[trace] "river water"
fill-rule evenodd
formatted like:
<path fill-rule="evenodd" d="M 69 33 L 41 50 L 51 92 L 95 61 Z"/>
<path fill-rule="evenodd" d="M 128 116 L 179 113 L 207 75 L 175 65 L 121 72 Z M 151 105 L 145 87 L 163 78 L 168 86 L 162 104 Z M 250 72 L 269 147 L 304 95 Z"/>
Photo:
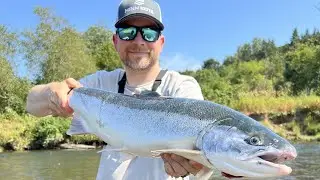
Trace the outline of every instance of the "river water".
<path fill-rule="evenodd" d="M 99 162 L 99 154 L 96 154 L 97 150 L 57 150 L 53 151 L 42 151 L 20 152 L 10 152 L 0 153 L 0 180 L 12 180 L 16 179 L 27 180 L 60 180 L 95 179 Z M 285 164 L 293 168 L 293 173 L 289 176 L 278 178 L 267 179 L 269 180 L 278 180 L 313 179 L 320 179 L 320 144 L 295 144 L 296 149 L 297 147 L 298 156 L 296 160 Z M 223 179 L 218 172 L 214 175 L 213 179 Z"/>

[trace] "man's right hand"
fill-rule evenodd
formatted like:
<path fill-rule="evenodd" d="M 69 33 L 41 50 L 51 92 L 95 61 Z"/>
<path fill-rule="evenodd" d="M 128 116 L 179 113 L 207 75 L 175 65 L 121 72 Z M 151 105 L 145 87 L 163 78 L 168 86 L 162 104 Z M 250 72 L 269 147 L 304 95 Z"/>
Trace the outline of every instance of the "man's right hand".
<path fill-rule="evenodd" d="M 70 108 L 68 101 L 70 95 L 72 94 L 71 89 L 75 88 L 82 87 L 82 86 L 79 82 L 72 78 L 69 78 L 65 80 L 60 82 L 54 82 L 49 84 L 49 108 L 52 113 L 50 113 L 54 116 L 59 116 L 66 117 L 71 116 L 73 112 L 72 108 Z"/>

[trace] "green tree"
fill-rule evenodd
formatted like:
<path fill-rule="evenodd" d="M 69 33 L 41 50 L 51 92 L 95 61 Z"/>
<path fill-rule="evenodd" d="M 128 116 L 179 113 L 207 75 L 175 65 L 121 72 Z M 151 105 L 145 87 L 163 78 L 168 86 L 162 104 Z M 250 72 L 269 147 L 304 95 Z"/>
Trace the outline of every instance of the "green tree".
<path fill-rule="evenodd" d="M 285 57 L 286 59 L 286 63 L 285 76 L 286 80 L 291 82 L 293 84 L 292 88 L 292 92 L 297 95 L 303 92 L 310 94 L 311 91 L 315 91 L 319 86 L 319 78 L 320 60 L 319 62 L 320 54 L 320 46 L 312 47 L 305 45 L 299 45 L 296 50 L 288 52 Z"/>
<path fill-rule="evenodd" d="M 33 11 L 41 20 L 34 31 L 27 31 L 23 32 L 24 39 L 22 42 L 24 49 L 24 55 L 28 62 L 29 71 L 35 73 L 33 74 L 36 78 L 36 83 L 46 83 L 52 81 L 61 80 L 67 77 L 71 77 L 78 78 L 91 72 L 95 71 L 95 64 L 91 59 L 87 48 L 85 42 L 80 34 L 75 31 L 63 18 L 55 16 L 51 9 L 38 7 Z"/>
<path fill-rule="evenodd" d="M 243 62 L 237 65 L 232 65 L 224 68 L 221 74 L 223 78 L 224 76 L 232 85 L 236 86 L 238 91 L 247 92 L 255 91 L 256 92 L 261 92 L 268 91 L 272 90 L 272 82 L 266 78 L 266 66 L 264 61 L 250 61 L 248 62 Z"/>
<path fill-rule="evenodd" d="M 102 26 L 91 26 L 83 35 L 84 40 L 85 38 L 86 44 L 91 54 L 95 54 L 106 42 L 111 42 L 112 40 L 112 32 L 104 27 Z"/>
<path fill-rule="evenodd" d="M 14 62 L 8 60 L 14 57 L 17 52 L 18 46 L 18 37 L 16 33 L 11 32 L 10 33 L 6 26 L 0 25 L 0 85 L 1 83 L 0 90 L 0 112 L 4 112 L 7 108 L 11 108 L 20 113 L 24 112 L 24 108 L 26 95 L 27 90 L 29 86 L 29 82 L 25 80 L 20 79 L 16 76 L 14 72 L 13 67 Z"/>
<path fill-rule="evenodd" d="M 241 61 L 248 61 L 252 60 L 252 51 L 251 44 L 249 43 L 244 43 L 246 44 L 242 45 L 240 47 L 239 46 L 236 54 L 237 58 Z"/>
<path fill-rule="evenodd" d="M 27 66 L 29 70 L 29 74 L 35 78 L 39 79 L 43 79 L 43 72 L 42 70 L 45 65 L 48 58 L 48 51 L 50 51 L 52 44 L 60 33 L 62 28 L 69 26 L 64 18 L 55 16 L 53 12 L 48 8 L 36 7 L 33 12 L 41 20 L 34 31 L 26 30 L 22 33 L 23 39 L 21 42 L 24 56 L 27 61 Z"/>
<path fill-rule="evenodd" d="M 234 92 L 232 87 L 229 82 L 219 76 L 219 75 L 215 70 L 211 69 L 202 69 L 204 70 L 199 70 L 195 73 L 193 75 L 200 85 L 205 99 L 213 101 L 221 104 L 228 105 L 231 103 L 232 99 L 234 99 Z"/>
<path fill-rule="evenodd" d="M 221 65 L 217 60 L 210 58 L 212 59 L 209 59 L 205 61 L 204 62 L 202 66 L 203 69 L 214 69 L 215 71 L 219 71 L 219 69 Z"/>
<path fill-rule="evenodd" d="M 90 53 L 96 63 L 98 69 L 101 70 L 105 70 L 109 71 L 122 67 L 121 63 L 120 58 L 113 45 L 112 38 L 112 32 L 101 26 L 91 26 L 84 34 L 84 38 L 86 42 L 88 49 L 89 47 Z"/>
<path fill-rule="evenodd" d="M 0 112 L 2 112 L 6 109 L 5 108 L 10 106 L 11 98 L 14 87 L 14 83 L 15 79 L 14 73 L 10 64 L 5 58 L 1 57 L 0 58 L 0 69 L 1 67 L 0 76 L 0 84 L 1 82 L 0 91 Z"/>
<path fill-rule="evenodd" d="M 291 39 L 291 45 L 293 45 L 299 42 L 300 38 L 297 28 L 294 28 Z"/>
<path fill-rule="evenodd" d="M 97 68 L 101 70 L 105 70 L 109 71 L 113 70 L 117 68 L 121 68 L 122 66 L 120 58 L 118 54 L 115 50 L 113 45 L 111 42 L 107 42 L 103 44 L 93 56 L 96 62 L 97 66 Z"/>
<path fill-rule="evenodd" d="M 79 34 L 75 30 L 71 29 L 64 29 L 61 33 L 50 46 L 52 47 L 47 52 L 47 58 L 46 63 L 44 63 L 42 71 L 43 73 L 42 79 L 40 79 L 40 83 L 46 83 L 54 81 L 60 81 L 69 77 L 72 77 L 78 79 L 95 71 L 96 71 L 95 63 L 92 59 L 88 52 L 85 42 Z"/>

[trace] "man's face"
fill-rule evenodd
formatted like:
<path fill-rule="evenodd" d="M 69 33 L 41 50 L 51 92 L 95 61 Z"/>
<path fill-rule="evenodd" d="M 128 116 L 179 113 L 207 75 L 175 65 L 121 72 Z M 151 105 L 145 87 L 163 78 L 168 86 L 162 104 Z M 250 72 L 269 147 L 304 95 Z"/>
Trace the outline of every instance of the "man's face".
<path fill-rule="evenodd" d="M 162 34 L 157 41 L 153 42 L 149 42 L 144 40 L 140 32 L 138 32 L 136 38 L 129 41 L 121 40 L 117 34 L 114 34 L 113 39 L 114 45 L 119 54 L 120 58 L 126 67 L 132 70 L 137 71 L 148 70 L 153 66 L 158 63 L 159 57 L 163 47 L 164 43 L 164 38 Z M 148 19 L 139 17 L 134 17 L 124 23 L 128 25 L 141 27 L 150 26 L 155 26 L 154 22 Z"/>

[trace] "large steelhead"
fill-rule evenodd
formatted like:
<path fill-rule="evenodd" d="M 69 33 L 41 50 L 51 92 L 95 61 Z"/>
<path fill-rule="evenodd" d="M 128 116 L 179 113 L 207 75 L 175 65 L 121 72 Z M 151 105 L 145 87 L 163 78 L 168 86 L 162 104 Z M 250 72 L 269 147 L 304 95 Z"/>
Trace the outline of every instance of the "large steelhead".
<path fill-rule="evenodd" d="M 97 89 L 83 87 L 74 89 L 69 100 L 70 107 L 74 109 L 74 118 L 68 133 L 71 135 L 87 133 L 94 134 L 113 147 L 115 151 L 122 151 L 137 156 L 145 156 L 158 158 L 161 153 L 167 152 L 177 154 L 204 164 L 206 168 L 198 174 L 199 179 L 211 174 L 214 167 L 225 175 L 249 177 L 270 177 L 287 175 L 291 173 L 291 168 L 281 163 L 285 161 L 294 159 L 297 155 L 296 150 L 289 142 L 255 120 L 239 112 L 225 106 L 208 101 L 183 98 L 163 97 L 154 92 L 145 92 L 139 95 L 130 96 Z"/>

